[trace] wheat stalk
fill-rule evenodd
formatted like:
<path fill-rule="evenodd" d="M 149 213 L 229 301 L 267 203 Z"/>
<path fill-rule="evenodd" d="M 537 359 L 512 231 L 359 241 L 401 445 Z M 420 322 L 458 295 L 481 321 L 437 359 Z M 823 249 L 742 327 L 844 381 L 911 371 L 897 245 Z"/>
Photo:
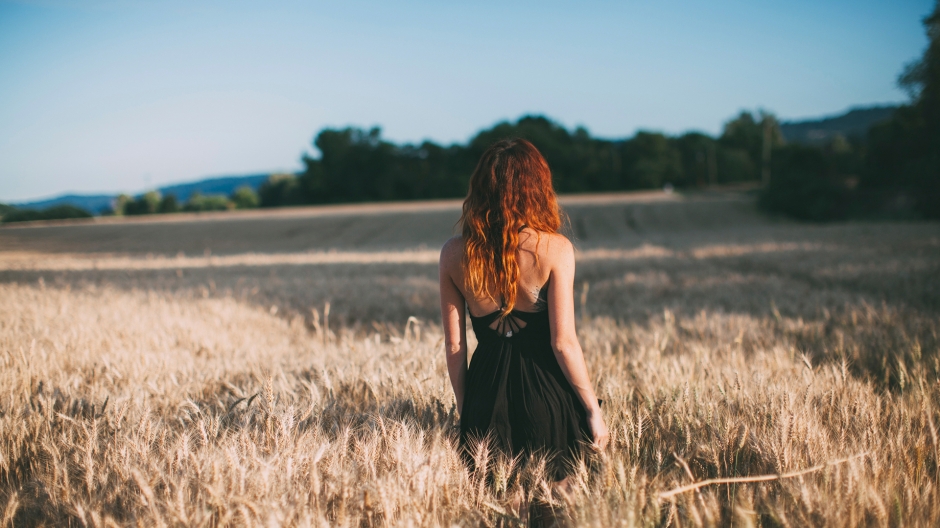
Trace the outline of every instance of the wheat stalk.
<path fill-rule="evenodd" d="M 677 495 L 712 485 L 718 485 L 744 483 L 762 482 L 786 479 L 797 477 L 818 471 L 827 467 L 845 463 L 855 459 L 867 456 L 867 452 L 840 459 L 834 460 L 808 468 L 796 471 L 780 474 L 756 475 L 755 476 L 709 479 L 682 486 L 659 494 L 660 499 L 670 499 Z M 683 463 L 684 467 L 688 472 L 688 467 Z"/>

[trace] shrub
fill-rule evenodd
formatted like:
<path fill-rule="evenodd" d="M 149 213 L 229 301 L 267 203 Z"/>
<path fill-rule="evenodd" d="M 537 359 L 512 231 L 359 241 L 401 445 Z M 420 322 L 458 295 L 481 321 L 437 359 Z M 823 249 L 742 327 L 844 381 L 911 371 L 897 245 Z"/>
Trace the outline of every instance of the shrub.
<path fill-rule="evenodd" d="M 203 195 L 200 193 L 194 193 L 190 198 L 183 208 L 184 211 L 196 212 L 211 211 L 222 211 L 234 209 L 235 204 L 224 195 Z"/>
<path fill-rule="evenodd" d="M 42 211 L 31 209 L 16 209 L 4 215 L 3 220 L 4 223 L 20 222 L 24 222 L 40 220 L 44 220 L 45 218 Z"/>
<path fill-rule="evenodd" d="M 230 199 L 234 204 L 236 209 L 244 209 L 257 208 L 260 204 L 260 199 L 258 195 L 251 187 L 246 185 L 240 187 L 233 192 Z"/>
<path fill-rule="evenodd" d="M 791 145 L 774 150 L 773 154 L 772 175 L 770 184 L 762 193 L 758 204 L 767 211 L 783 213 L 801 220 L 818 221 L 834 220 L 846 217 L 851 196 L 849 190 L 836 170 L 832 161 L 822 149 L 799 145 Z"/>
<path fill-rule="evenodd" d="M 170 194 L 163 197 L 159 204 L 157 209 L 159 213 L 174 213 L 180 211 L 180 207 L 175 195 Z"/>
<path fill-rule="evenodd" d="M 3 223 L 21 222 L 43 220 L 51 220 L 81 218 L 90 218 L 94 215 L 85 210 L 71 205 L 59 205 L 41 210 L 27 209 L 14 209 L 3 216 Z"/>
<path fill-rule="evenodd" d="M 271 207 L 304 204 L 306 200 L 302 189 L 296 176 L 289 174 L 274 174 L 259 188 L 260 207 Z"/>
<path fill-rule="evenodd" d="M 139 215 L 154 214 L 159 213 L 162 199 L 161 194 L 157 191 L 150 191 L 135 198 L 123 201 L 123 213 L 127 215 Z"/>

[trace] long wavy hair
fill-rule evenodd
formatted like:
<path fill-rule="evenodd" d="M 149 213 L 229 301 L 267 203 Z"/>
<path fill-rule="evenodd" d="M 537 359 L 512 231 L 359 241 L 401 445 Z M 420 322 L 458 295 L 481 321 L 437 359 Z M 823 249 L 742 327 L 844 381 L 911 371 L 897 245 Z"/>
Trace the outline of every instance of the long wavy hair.
<path fill-rule="evenodd" d="M 463 203 L 463 212 L 460 220 L 464 244 L 463 260 L 465 272 L 466 288 L 477 297 L 502 298 L 501 317 L 508 315 L 515 308 L 520 271 L 516 255 L 519 244 L 519 234 L 526 226 L 538 232 L 556 233 L 562 224 L 548 164 L 536 147 L 524 139 L 499 140 L 484 152 L 470 179 L 468 195 Z"/>

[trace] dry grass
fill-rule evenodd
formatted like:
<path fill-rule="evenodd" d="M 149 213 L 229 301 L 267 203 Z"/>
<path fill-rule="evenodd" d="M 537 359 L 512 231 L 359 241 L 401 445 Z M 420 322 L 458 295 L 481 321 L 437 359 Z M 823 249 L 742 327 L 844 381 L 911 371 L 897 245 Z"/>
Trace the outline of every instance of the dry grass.
<path fill-rule="evenodd" d="M 145 264 L 178 259 L 168 241 L 153 259 L 134 252 L 34 259 L 29 267 L 9 250 L 0 257 L 0 525 L 162 525 L 513 526 L 523 521 L 508 507 L 519 493 L 551 501 L 578 525 L 843 526 L 874 525 L 937 526 L 940 522 L 940 345 L 937 290 L 940 228 L 930 224 L 843 225 L 823 228 L 770 223 L 753 216 L 749 227 L 732 220 L 702 231 L 692 222 L 660 221 L 655 231 L 657 208 L 630 215 L 634 231 L 601 237 L 609 210 L 572 217 L 584 232 L 577 293 L 585 292 L 580 334 L 612 432 L 612 448 L 580 468 L 572 500 L 565 505 L 545 494 L 537 464 L 511 478 L 505 462 L 496 460 L 490 485 L 464 468 L 454 447 L 456 421 L 435 319 L 434 265 L 419 261 L 303 261 L 310 247 L 295 247 L 295 255 L 253 256 L 235 253 L 209 267 L 190 254 L 187 267 Z M 859 454 L 864 455 L 805 475 L 777 481 L 710 486 L 664 499 L 659 494 L 699 480 L 793 472 Z M 423 255 L 412 242 L 381 251 Z M 80 269 L 82 258 L 111 262 L 111 267 Z M 327 321 L 324 301 L 334 301 Z"/>

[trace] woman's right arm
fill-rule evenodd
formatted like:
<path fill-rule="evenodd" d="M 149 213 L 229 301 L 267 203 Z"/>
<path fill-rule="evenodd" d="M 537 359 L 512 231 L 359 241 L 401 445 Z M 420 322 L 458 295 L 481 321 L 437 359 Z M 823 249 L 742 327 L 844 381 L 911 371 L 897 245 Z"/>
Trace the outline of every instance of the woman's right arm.
<path fill-rule="evenodd" d="M 602 415 L 598 401 L 589 377 L 582 349 L 576 335 L 573 292 L 575 269 L 574 251 L 570 241 L 558 234 L 550 240 L 551 267 L 548 296 L 549 312 L 552 346 L 561 369 L 584 407 L 593 438 L 594 446 L 599 449 L 603 449 L 609 441 L 609 432 Z"/>
<path fill-rule="evenodd" d="M 455 394 L 456 404 L 458 415 L 462 412 L 464 396 L 464 387 L 467 368 L 467 349 L 465 311 L 465 299 L 453 280 L 453 271 L 458 270 L 462 257 L 462 246 L 456 237 L 449 240 L 442 249 L 439 264 L 440 300 L 446 359 L 449 376 Z"/>

